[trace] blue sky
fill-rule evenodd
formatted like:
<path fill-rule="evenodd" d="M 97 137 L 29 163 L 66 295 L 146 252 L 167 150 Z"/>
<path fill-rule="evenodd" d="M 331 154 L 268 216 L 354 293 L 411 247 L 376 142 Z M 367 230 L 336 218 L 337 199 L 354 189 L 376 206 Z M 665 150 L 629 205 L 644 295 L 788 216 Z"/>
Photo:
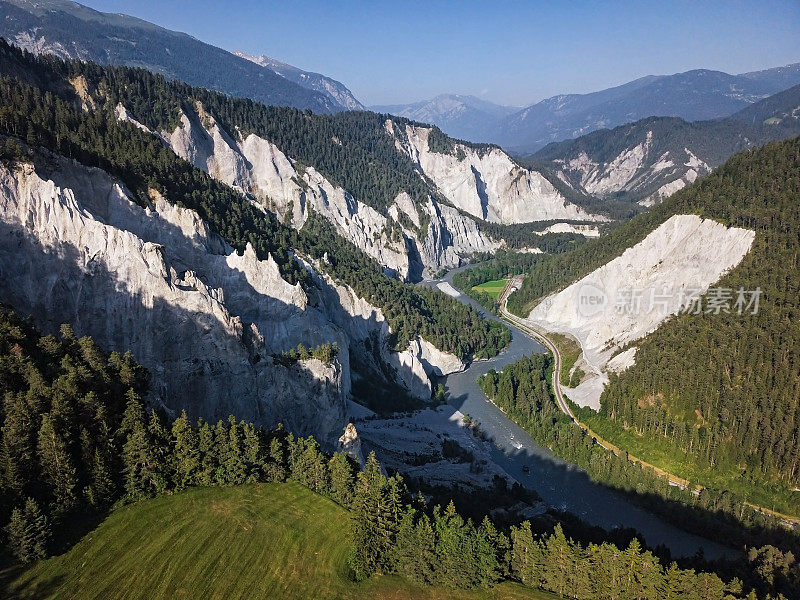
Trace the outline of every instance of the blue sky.
<path fill-rule="evenodd" d="M 400 2 L 315 1 L 195 0 L 191 1 L 147 0 L 79 0 L 84 4 L 106 12 L 125 12 L 225 48 L 267 55 L 308 70 L 320 72 L 344 82 L 364 104 L 394 104 L 426 99 L 440 93 L 472 94 L 494 102 L 523 106 L 559 93 L 582 93 L 610 87 L 647 74 L 668 74 L 701 67 L 736 73 L 800 62 L 800 4 L 799 0 L 743 1 L 691 1 L 543 2 L 411 0 Z"/>

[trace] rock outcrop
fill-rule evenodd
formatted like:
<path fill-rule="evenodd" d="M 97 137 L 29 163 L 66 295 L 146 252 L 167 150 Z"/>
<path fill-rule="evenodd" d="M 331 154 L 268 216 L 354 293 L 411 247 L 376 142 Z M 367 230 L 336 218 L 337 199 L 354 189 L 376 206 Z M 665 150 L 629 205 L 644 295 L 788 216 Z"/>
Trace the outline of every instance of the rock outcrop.
<path fill-rule="evenodd" d="M 361 447 L 361 440 L 354 424 L 351 422 L 345 427 L 343 435 L 339 438 L 337 450 L 345 453 L 355 459 L 363 466 L 365 463 Z"/>
<path fill-rule="evenodd" d="M 635 349 L 630 347 L 623 353 L 617 352 L 653 331 L 668 318 L 687 308 L 693 300 L 703 294 L 728 271 L 740 263 L 751 247 L 756 233 L 751 230 L 731 227 L 694 215 L 675 215 L 621 255 L 563 290 L 546 298 L 530 312 L 528 319 L 545 330 L 569 333 L 579 341 L 590 373 L 578 387 L 567 395 L 579 405 L 599 408 L 599 398 L 607 379 L 606 370 L 620 371 L 634 363 Z"/>
<path fill-rule="evenodd" d="M 540 173 L 517 165 L 507 154 L 497 147 L 478 149 L 466 144 L 454 143 L 453 151 L 446 154 L 430 150 L 429 138 L 432 128 L 409 125 L 400 133 L 395 130 L 398 125 L 387 119 L 386 124 L 387 131 L 396 138 L 396 147 L 410 157 L 418 166 L 421 172 L 433 181 L 442 195 L 454 206 L 478 218 L 491 222 L 509 224 L 551 220 L 605 220 L 571 203 Z"/>
<path fill-rule="evenodd" d="M 295 228 L 303 227 L 311 209 L 326 218 L 335 228 L 338 233 L 404 279 L 417 279 L 446 267 L 457 267 L 467 257 L 475 253 L 496 250 L 500 244 L 481 233 L 474 221 L 450 207 L 442 207 L 432 200 L 417 207 L 407 194 L 401 193 L 386 215 L 365 204 L 340 187 L 333 184 L 311 166 L 299 166 L 273 143 L 254 134 L 245 136 L 238 132 L 227 133 L 198 102 L 194 111 L 182 111 L 179 125 L 173 132 L 162 132 L 161 136 L 176 154 L 220 180 L 243 191 L 251 193 L 266 207 L 283 217 L 287 215 Z M 127 112 L 117 109 L 118 118 L 131 120 Z"/>
<path fill-rule="evenodd" d="M 350 387 L 350 355 L 362 353 L 363 340 L 373 338 L 384 349 L 377 359 L 396 369 L 396 380 L 417 396 L 430 397 L 430 385 L 425 368 L 388 349 L 388 327 L 382 314 L 345 287 L 324 285 L 312 302 L 300 286 L 286 283 L 272 257 L 260 261 L 249 245 L 241 256 L 210 230 L 195 212 L 173 205 L 152 190 L 150 207 L 137 206 L 123 185 L 99 169 L 89 168 L 50 154 L 34 165 L 0 166 L 0 299 L 24 314 L 31 314 L 42 328 L 53 332 L 63 322 L 71 323 L 79 335 L 89 334 L 108 350 L 129 351 L 152 372 L 151 402 L 174 412 L 185 408 L 192 417 L 223 418 L 230 414 L 268 426 L 282 422 L 298 434 L 314 434 L 324 444 L 332 446 L 345 423 Z M 271 358 L 302 343 L 308 347 L 334 342 L 342 349 L 330 365 L 313 358 L 285 368 Z"/>

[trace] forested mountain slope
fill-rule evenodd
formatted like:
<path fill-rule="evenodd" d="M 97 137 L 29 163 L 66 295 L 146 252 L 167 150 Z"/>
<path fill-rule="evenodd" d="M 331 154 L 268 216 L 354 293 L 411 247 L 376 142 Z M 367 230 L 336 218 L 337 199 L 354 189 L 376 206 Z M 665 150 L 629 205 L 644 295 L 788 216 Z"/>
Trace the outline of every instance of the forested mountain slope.
<path fill-rule="evenodd" d="M 679 118 L 652 117 L 611 129 L 602 129 L 573 140 L 550 144 L 532 156 L 532 163 L 551 168 L 563 182 L 588 195 L 615 202 L 638 203 L 645 206 L 654 204 L 706 174 L 737 152 L 772 141 L 790 138 L 800 133 L 800 84 L 757 102 L 726 119 L 689 122 Z"/>
<path fill-rule="evenodd" d="M 306 108 L 325 113 L 344 109 L 332 97 L 294 82 L 269 69 L 185 34 L 168 30 L 143 20 L 121 14 L 102 13 L 74 2 L 63 0 L 3 0 L 0 4 L 0 35 L 35 53 L 48 53 L 64 58 L 91 60 L 104 64 L 144 67 L 172 78 L 237 96 L 246 97 L 268 104 Z"/>
<path fill-rule="evenodd" d="M 687 459 L 724 468 L 773 477 L 796 487 L 800 478 L 800 385 L 796 377 L 800 360 L 800 328 L 795 317 L 800 303 L 800 258 L 800 138 L 737 154 L 711 175 L 601 238 L 588 243 L 569 254 L 540 257 L 508 305 L 517 313 L 526 315 L 539 299 L 594 271 L 639 242 L 674 215 L 696 215 L 756 233 L 751 249 L 734 269 L 715 284 L 729 292 L 729 309 L 676 315 L 638 343 L 634 365 L 618 375 L 611 373 L 609 386 L 603 394 L 601 414 L 640 433 L 668 439 L 686 453 Z M 757 313 L 738 314 L 733 305 L 738 289 L 762 291 Z"/>
<path fill-rule="evenodd" d="M 505 223 L 541 219 L 598 219 L 571 203 L 539 173 L 520 167 L 496 147 L 487 154 L 465 145 L 455 152 L 455 143 L 435 129 L 419 128 L 423 132 L 436 131 L 439 146 L 425 147 L 423 139 L 410 154 L 406 130 L 410 123 L 403 119 L 392 121 L 387 116 L 364 112 L 346 112 L 333 115 L 315 115 L 290 108 L 272 107 L 167 80 L 145 71 L 25 56 L 8 48 L 2 72 L 26 78 L 47 89 L 69 96 L 120 120 L 127 120 L 164 141 L 175 153 L 220 180 L 254 196 L 267 209 L 277 214 L 280 220 L 300 228 L 314 211 L 333 224 L 337 232 L 401 277 L 414 280 L 460 263 L 471 254 L 496 250 L 501 241 L 482 232 L 483 217 L 498 221 L 499 217 L 471 207 L 483 204 L 501 208 Z M 437 168 L 416 158 L 423 153 Z"/>
<path fill-rule="evenodd" d="M 714 119 L 726 117 L 770 95 L 800 83 L 800 63 L 741 75 L 734 75 L 707 69 L 698 69 L 671 75 L 648 76 L 611 88 L 587 94 L 561 94 L 529 106 L 503 120 L 498 133 L 490 140 L 518 153 L 533 152 L 549 143 L 578 137 L 598 129 L 613 127 L 653 116 L 676 117 L 690 121 Z"/>
<path fill-rule="evenodd" d="M 34 86 L 9 76 L 0 80 L 0 129 L 4 162 L 0 167 L 2 299 L 37 317 L 50 330 L 67 321 L 112 349 L 128 348 L 154 372 L 156 403 L 213 417 L 219 411 L 236 412 L 263 423 L 296 421 L 298 431 L 315 431 L 325 442 L 343 425 L 352 369 L 423 399 L 430 396 L 435 347 L 452 355 L 456 363 L 495 353 L 509 340 L 506 329 L 483 321 L 476 312 L 437 291 L 413 287 L 386 276 L 380 265 L 334 232 L 327 221 L 312 213 L 300 231 L 286 226 L 250 197 L 216 180 L 174 154 L 158 136 L 117 118 L 112 107 L 91 106 L 89 95 L 82 102 L 54 69 L 68 69 L 66 64 L 54 59 L 36 60 L 5 45 L 2 65 Z M 327 363 L 312 360 L 286 365 L 275 357 L 303 344 L 307 349 L 334 342 L 341 351 Z M 94 67 L 100 88 L 111 89 L 102 68 Z M 120 71 L 118 76 L 130 73 L 152 78 L 146 71 Z M 128 78 L 123 89 L 131 90 L 138 80 Z"/>

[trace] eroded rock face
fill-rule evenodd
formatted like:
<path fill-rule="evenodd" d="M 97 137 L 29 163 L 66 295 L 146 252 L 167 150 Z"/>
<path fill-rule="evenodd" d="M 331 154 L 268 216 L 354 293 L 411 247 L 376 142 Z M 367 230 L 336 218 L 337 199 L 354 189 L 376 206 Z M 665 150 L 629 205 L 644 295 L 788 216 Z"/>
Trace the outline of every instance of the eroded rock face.
<path fill-rule="evenodd" d="M 174 411 L 185 408 L 193 418 L 218 419 L 231 414 L 269 426 L 283 421 L 296 432 L 312 433 L 330 444 L 344 421 L 349 385 L 349 366 L 346 361 L 326 365 L 312 359 L 287 369 L 274 364 L 270 355 L 291 348 L 301 341 L 309 345 L 334 341 L 346 348 L 347 338 L 320 313 L 307 309 L 304 291 L 283 281 L 273 260 L 257 261 L 251 247 L 240 257 L 208 230 L 196 214 L 156 198 L 153 211 L 132 203 L 124 187 L 101 171 L 82 167 L 56 157 L 47 181 L 28 164 L 13 171 L 0 166 L 0 268 L 2 272 L 0 296 L 23 314 L 32 314 L 44 329 L 53 331 L 63 322 L 71 323 L 79 335 L 91 334 L 102 347 L 131 352 L 153 373 L 152 402 Z"/>
<path fill-rule="evenodd" d="M 299 434 L 312 434 L 331 447 L 344 423 L 351 378 L 350 357 L 374 361 L 376 369 L 420 398 L 430 398 L 429 375 L 459 359 L 430 349 L 424 366 L 419 348 L 431 346 L 422 340 L 405 352 L 395 353 L 389 347 L 389 327 L 381 311 L 342 286 L 319 274 L 313 302 L 299 285 L 286 283 L 272 257 L 260 261 L 249 245 L 240 256 L 208 228 L 195 212 L 173 205 L 152 190 L 150 207 L 144 209 L 134 203 L 123 185 L 99 169 L 87 168 L 52 154 L 37 166 L 0 167 L 0 300 L 12 304 L 21 314 L 32 314 L 43 329 L 54 332 L 62 322 L 71 323 L 79 335 L 89 334 L 108 350 L 129 350 L 153 373 L 152 402 L 174 412 L 185 408 L 193 418 L 218 419 L 230 414 L 268 426 L 281 422 Z M 330 366 L 312 358 L 287 368 L 275 363 L 271 356 L 303 344 L 308 347 L 334 342 L 342 349 Z M 377 352 L 368 351 L 366 341 L 373 342 Z"/>
<path fill-rule="evenodd" d="M 619 350 L 652 332 L 668 318 L 686 307 L 691 297 L 702 295 L 727 272 L 741 262 L 753 243 L 755 231 L 727 226 L 695 215 L 675 215 L 621 255 L 563 290 L 546 298 L 530 312 L 528 319 L 547 330 L 571 334 L 579 341 L 590 374 L 568 397 L 580 405 L 599 409 L 599 399 L 607 379 L 607 370 L 621 371 L 632 365 L 635 358 L 635 346 L 615 356 Z M 588 302 L 589 297 L 601 300 Z"/>
<path fill-rule="evenodd" d="M 331 320 L 343 330 L 351 341 L 349 349 L 354 361 L 363 369 L 376 373 L 383 373 L 384 377 L 395 382 L 416 398 L 427 400 L 432 395 L 431 377 L 463 370 L 466 366 L 457 356 L 440 350 L 421 336 L 409 342 L 404 351 L 396 352 L 390 347 L 391 329 L 381 309 L 358 297 L 352 289 L 334 281 L 318 266 L 301 261 L 312 274 L 318 285 L 319 295 L 318 304 L 327 306 Z"/>
<path fill-rule="evenodd" d="M 432 129 L 425 127 L 406 125 L 404 135 L 396 135 L 395 124 L 389 120 L 386 125 L 388 132 L 395 136 L 397 148 L 408 155 L 419 167 L 421 171 L 435 183 L 441 194 L 456 207 L 474 216 L 487 221 L 508 224 L 560 219 L 571 220 L 604 220 L 571 203 L 540 173 L 516 165 L 507 154 L 498 148 L 480 151 L 463 144 L 456 144 L 452 154 L 445 154 L 431 151 L 428 139 Z"/>
<path fill-rule="evenodd" d="M 363 455 L 361 445 L 361 440 L 354 424 L 351 422 L 345 427 L 343 435 L 339 438 L 337 450 L 340 452 L 344 452 L 359 462 L 363 466 L 365 461 Z"/>
<path fill-rule="evenodd" d="M 475 222 L 448 207 L 440 207 L 432 201 L 418 209 L 407 194 L 401 193 L 387 216 L 354 198 L 346 191 L 330 182 L 312 167 L 300 168 L 272 143 L 254 134 L 243 136 L 238 131 L 228 135 L 198 102 L 194 112 L 182 113 L 180 125 L 172 132 L 162 132 L 162 138 L 178 155 L 222 181 L 255 196 L 268 208 L 283 216 L 288 214 L 294 227 L 301 228 L 312 209 L 333 224 L 338 233 L 404 279 L 418 279 L 442 268 L 459 266 L 466 257 L 476 252 L 492 251 L 501 245 L 478 232 Z M 128 113 L 117 109 L 118 118 L 131 120 Z M 411 228 L 400 216 L 400 212 L 410 220 Z M 422 216 L 430 224 L 422 230 Z M 403 235 L 391 234 L 398 226 Z"/>

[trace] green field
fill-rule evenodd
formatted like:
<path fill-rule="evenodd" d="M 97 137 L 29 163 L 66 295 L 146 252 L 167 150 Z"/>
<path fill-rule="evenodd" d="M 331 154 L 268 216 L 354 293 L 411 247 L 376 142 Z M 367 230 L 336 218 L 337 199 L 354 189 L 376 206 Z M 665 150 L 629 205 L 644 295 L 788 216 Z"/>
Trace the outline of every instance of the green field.
<path fill-rule="evenodd" d="M 476 286 L 473 286 L 472 289 L 477 291 L 486 293 L 491 296 L 495 300 L 497 300 L 505 287 L 507 282 L 506 278 L 497 280 L 491 280 Z"/>
<path fill-rule="evenodd" d="M 554 596 L 507 583 L 491 590 L 470 592 L 420 587 L 397 577 L 376 577 L 357 585 L 349 579 L 347 565 L 349 516 L 341 507 L 295 483 L 250 485 L 228 488 L 198 488 L 172 496 L 164 496 L 118 509 L 66 554 L 43 561 L 22 573 L 6 570 L 0 584 L 8 592 L 3 598 L 140 599 L 275 599 L 279 598 L 354 599 L 550 599 Z"/>

